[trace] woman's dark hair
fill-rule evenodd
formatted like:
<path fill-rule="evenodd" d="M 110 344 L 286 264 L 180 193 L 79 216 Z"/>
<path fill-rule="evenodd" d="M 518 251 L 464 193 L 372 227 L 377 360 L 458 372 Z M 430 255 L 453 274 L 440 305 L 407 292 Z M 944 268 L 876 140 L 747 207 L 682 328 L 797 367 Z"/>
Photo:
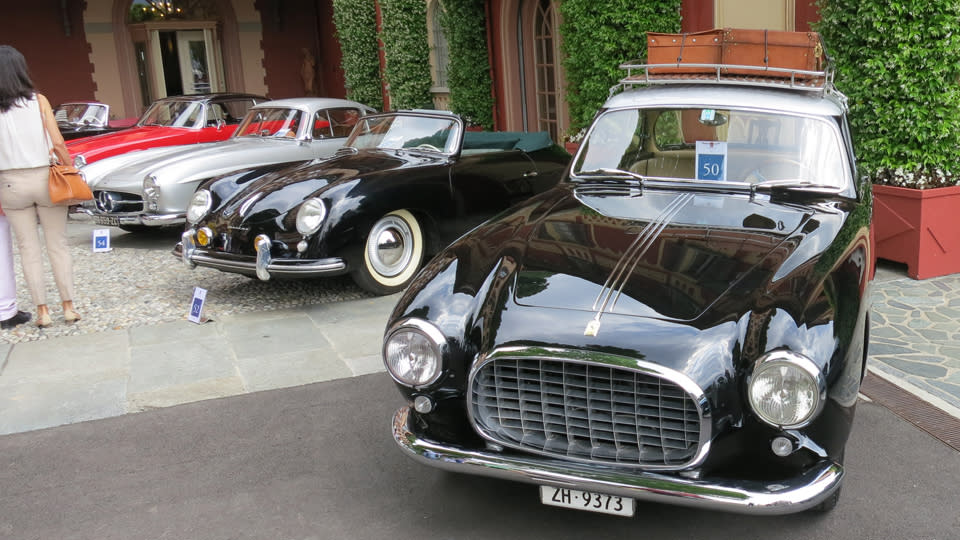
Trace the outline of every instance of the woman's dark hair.
<path fill-rule="evenodd" d="M 26 60 L 18 50 L 8 45 L 0 45 L 0 112 L 6 112 L 20 99 L 31 99 L 35 91 L 33 83 L 29 75 Z"/>

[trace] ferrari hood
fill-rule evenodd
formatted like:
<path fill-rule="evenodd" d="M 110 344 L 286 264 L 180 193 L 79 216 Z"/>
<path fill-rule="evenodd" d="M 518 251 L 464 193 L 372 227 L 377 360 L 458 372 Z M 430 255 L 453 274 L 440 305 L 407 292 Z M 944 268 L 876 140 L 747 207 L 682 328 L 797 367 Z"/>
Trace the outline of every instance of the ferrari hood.
<path fill-rule="evenodd" d="M 691 320 L 701 315 L 712 305 L 732 295 L 752 295 L 790 268 L 805 262 L 822 247 L 806 245 L 795 258 L 806 234 L 819 227 L 819 222 L 810 218 L 816 213 L 810 206 L 778 204 L 752 199 L 747 195 L 713 194 L 649 190 L 642 193 L 625 193 L 614 196 L 592 196 L 569 192 L 530 228 L 526 251 L 516 275 L 515 302 L 524 305 L 659 318 L 670 320 Z"/>

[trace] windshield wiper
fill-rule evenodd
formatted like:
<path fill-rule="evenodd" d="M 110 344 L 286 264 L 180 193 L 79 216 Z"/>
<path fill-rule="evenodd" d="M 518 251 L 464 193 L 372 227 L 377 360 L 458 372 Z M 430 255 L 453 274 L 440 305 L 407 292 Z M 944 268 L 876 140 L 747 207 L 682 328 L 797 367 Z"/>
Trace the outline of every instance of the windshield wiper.
<path fill-rule="evenodd" d="M 838 188 L 832 186 L 814 183 L 808 180 L 794 179 L 778 179 L 776 180 L 765 180 L 752 185 L 754 190 L 778 188 L 787 189 L 794 189 L 792 188 L 803 189 L 816 188 L 824 190 L 834 190 Z"/>
<path fill-rule="evenodd" d="M 574 174 L 577 176 L 606 176 L 627 177 L 635 179 L 640 181 L 641 185 L 646 179 L 644 176 L 630 171 L 625 171 L 620 169 L 606 168 L 599 168 L 586 171 L 580 171 Z"/>

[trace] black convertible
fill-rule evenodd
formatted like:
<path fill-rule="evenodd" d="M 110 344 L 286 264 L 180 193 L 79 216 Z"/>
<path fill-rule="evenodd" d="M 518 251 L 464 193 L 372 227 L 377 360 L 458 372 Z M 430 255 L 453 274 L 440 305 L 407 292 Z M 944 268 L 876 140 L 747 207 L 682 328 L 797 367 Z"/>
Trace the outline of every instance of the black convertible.
<path fill-rule="evenodd" d="M 381 295 L 405 288 L 427 257 L 466 231 L 512 205 L 555 186 L 571 157 L 544 133 L 467 132 L 460 117 L 440 111 L 406 111 L 364 117 L 358 123 L 342 150 L 329 159 L 244 170 L 207 181 L 199 186 L 187 210 L 188 226 L 174 252 L 190 266 L 205 266 L 269 279 L 324 276 L 350 273 L 362 288 Z"/>

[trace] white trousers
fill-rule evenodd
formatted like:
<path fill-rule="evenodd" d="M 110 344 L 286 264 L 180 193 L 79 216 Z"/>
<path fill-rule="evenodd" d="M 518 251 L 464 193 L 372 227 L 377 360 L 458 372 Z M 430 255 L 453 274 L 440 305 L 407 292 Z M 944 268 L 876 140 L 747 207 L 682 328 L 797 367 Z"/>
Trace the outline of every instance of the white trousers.
<path fill-rule="evenodd" d="M 16 283 L 13 261 L 13 253 L 10 229 L 6 216 L 0 214 L 0 320 L 6 320 L 18 314 Z"/>

